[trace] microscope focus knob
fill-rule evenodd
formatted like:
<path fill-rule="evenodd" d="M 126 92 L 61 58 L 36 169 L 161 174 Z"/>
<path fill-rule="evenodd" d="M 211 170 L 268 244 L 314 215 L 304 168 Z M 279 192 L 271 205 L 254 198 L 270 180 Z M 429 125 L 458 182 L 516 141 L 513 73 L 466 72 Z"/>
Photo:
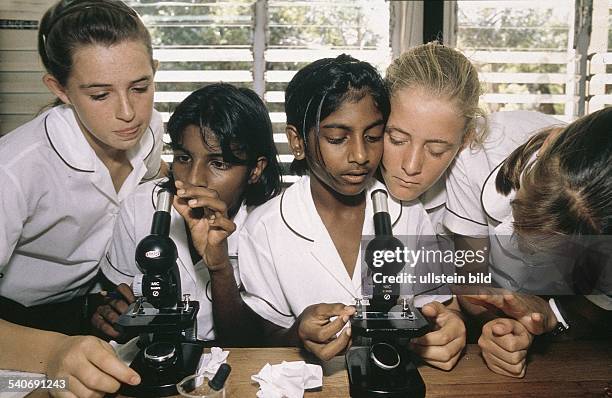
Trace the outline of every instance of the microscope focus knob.
<path fill-rule="evenodd" d="M 158 367 L 162 367 L 173 364 L 176 359 L 176 350 L 174 345 L 170 343 L 162 342 L 157 342 L 150 345 L 146 348 L 144 352 L 144 356 L 147 362 Z"/>
<path fill-rule="evenodd" d="M 401 361 L 400 355 L 397 350 L 393 345 L 386 343 L 376 343 L 371 346 L 370 353 L 370 357 L 376 366 L 384 370 L 390 370 L 395 368 L 399 366 Z"/>

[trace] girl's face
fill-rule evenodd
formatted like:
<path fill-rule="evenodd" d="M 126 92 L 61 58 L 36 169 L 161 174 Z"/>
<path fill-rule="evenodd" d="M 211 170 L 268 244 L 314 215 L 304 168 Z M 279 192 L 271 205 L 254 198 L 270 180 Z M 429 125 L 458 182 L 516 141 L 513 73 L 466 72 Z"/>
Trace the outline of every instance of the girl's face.
<path fill-rule="evenodd" d="M 207 146 L 202 138 L 200 127 L 195 125 L 189 125 L 182 134 L 182 149 L 175 149 L 172 169 L 175 179 L 197 186 L 206 188 L 216 191 L 221 199 L 228 207 L 228 214 L 233 215 L 240 206 L 244 191 L 248 183 L 249 173 L 248 166 L 231 164 L 223 160 L 221 149 L 218 142 L 213 134 L 208 134 L 207 139 L 209 146 Z"/>
<path fill-rule="evenodd" d="M 125 41 L 109 47 L 95 44 L 80 47 L 73 53 L 73 68 L 65 87 L 61 87 L 62 92 L 57 94 L 63 102 L 71 104 L 75 111 L 83 133 L 95 149 L 99 148 L 108 153 L 116 150 L 123 151 L 128 150 L 136 144 L 149 126 L 153 107 L 154 87 L 154 71 L 149 53 L 143 43 L 136 41 Z"/>
<path fill-rule="evenodd" d="M 376 106 L 372 97 L 368 94 L 356 102 L 345 102 L 335 111 L 320 122 L 320 130 L 318 138 L 313 128 L 308 135 L 308 162 L 311 174 L 315 178 L 335 191 L 346 196 L 354 196 L 363 192 L 369 179 L 375 172 L 381 159 L 383 148 L 382 142 L 384 123 L 383 116 Z M 317 138 L 320 150 L 320 156 L 316 153 L 315 142 Z"/>
<path fill-rule="evenodd" d="M 414 200 L 431 187 L 440 177 L 450 164 L 462 146 L 466 121 L 458 112 L 451 101 L 429 95 L 425 90 L 418 88 L 405 88 L 395 93 L 391 99 L 391 113 L 385 130 L 384 149 L 381 170 L 387 187 L 394 197 L 401 200 Z"/>

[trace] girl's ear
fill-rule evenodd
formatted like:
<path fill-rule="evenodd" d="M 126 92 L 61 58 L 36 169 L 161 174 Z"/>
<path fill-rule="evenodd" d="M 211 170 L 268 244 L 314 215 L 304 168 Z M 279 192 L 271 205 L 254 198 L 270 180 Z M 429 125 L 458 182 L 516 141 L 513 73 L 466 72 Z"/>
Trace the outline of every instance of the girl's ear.
<path fill-rule="evenodd" d="M 289 146 L 296 160 L 303 160 L 305 157 L 304 142 L 302 138 L 299 134 L 296 128 L 292 125 L 286 125 L 285 131 L 288 141 Z"/>
<path fill-rule="evenodd" d="M 71 102 L 67 94 L 65 89 L 53 75 L 47 73 L 43 77 L 43 82 L 52 93 L 57 97 L 64 103 L 70 105 Z"/>
<path fill-rule="evenodd" d="M 259 157 L 258 157 L 257 161 L 250 173 L 248 181 L 248 184 L 256 184 L 260 179 L 263 172 L 267 166 L 268 162 L 267 158 L 262 156 L 261 156 Z"/>

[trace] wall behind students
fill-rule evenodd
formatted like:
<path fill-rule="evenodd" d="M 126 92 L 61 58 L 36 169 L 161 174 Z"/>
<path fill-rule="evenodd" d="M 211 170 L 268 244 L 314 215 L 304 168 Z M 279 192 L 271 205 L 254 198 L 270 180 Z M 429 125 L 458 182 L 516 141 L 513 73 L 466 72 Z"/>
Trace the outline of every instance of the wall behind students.
<path fill-rule="evenodd" d="M 0 6 L 0 135 L 4 134 L 29 120 L 43 107 L 54 99 L 42 82 L 42 78 L 44 69 L 37 52 L 37 31 L 38 23 L 45 11 L 53 4 L 55 0 L 2 0 Z"/>

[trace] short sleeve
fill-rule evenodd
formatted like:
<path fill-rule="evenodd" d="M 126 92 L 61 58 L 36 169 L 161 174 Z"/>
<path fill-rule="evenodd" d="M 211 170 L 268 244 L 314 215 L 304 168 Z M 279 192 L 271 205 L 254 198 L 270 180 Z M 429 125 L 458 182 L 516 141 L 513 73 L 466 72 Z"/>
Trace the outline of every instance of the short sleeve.
<path fill-rule="evenodd" d="M 469 179 L 465 157 L 472 156 L 470 148 L 465 148 L 456 160 L 451 168 L 446 181 L 446 192 L 447 196 L 446 207 L 446 211 L 444 215 L 444 226 L 452 232 L 461 235 L 477 237 L 487 235 L 488 231 L 488 225 L 486 217 L 480 201 L 480 187 Z M 486 160 L 482 159 L 482 167 L 486 166 Z"/>
<path fill-rule="evenodd" d="M 7 265 L 18 242 L 27 218 L 27 201 L 19 185 L 16 177 L 0 167 L 0 204 L 0 241 L 0 276 L 3 268 Z"/>
<path fill-rule="evenodd" d="M 277 274 L 268 234 L 262 222 L 245 226 L 240 233 L 239 239 L 240 257 L 240 277 L 243 287 L 242 298 L 249 307 L 265 319 L 285 328 L 291 327 L 296 319 L 284 294 Z"/>
<path fill-rule="evenodd" d="M 163 146 L 164 125 L 161 115 L 157 110 L 153 110 L 150 124 L 150 128 L 153 133 L 154 144 L 151 152 L 146 158 L 145 162 L 147 169 L 146 173 L 143 178 L 143 180 L 151 180 L 160 177 L 161 165 L 161 158 Z"/>
<path fill-rule="evenodd" d="M 135 202 L 135 195 L 131 194 L 127 199 L 122 202 L 119 214 L 107 252 L 100 264 L 102 272 L 109 280 L 117 285 L 121 283 L 131 284 L 134 275 L 141 273 L 136 264 L 135 259 L 135 255 L 136 247 L 134 210 Z"/>

